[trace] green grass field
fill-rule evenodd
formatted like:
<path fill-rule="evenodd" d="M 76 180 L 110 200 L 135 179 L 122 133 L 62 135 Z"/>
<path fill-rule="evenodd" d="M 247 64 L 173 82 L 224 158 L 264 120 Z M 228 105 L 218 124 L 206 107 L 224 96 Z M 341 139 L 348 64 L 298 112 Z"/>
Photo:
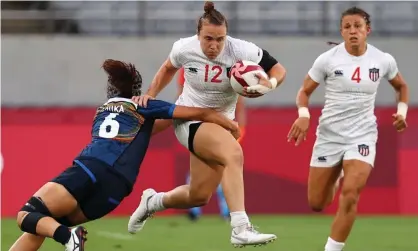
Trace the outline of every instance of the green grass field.
<path fill-rule="evenodd" d="M 160 216 L 150 220 L 142 232 L 131 236 L 127 231 L 127 218 L 108 218 L 96 221 L 85 225 L 89 231 L 86 251 L 133 251 L 137 250 L 150 251 L 212 251 L 235 250 L 229 243 L 230 231 L 229 225 L 215 216 L 205 216 L 199 221 L 194 223 L 189 221 L 184 217 L 164 217 Z M 360 217 L 357 221 L 351 236 L 344 251 L 418 251 L 418 217 L 413 218 L 391 217 Z M 323 251 L 323 247 L 329 232 L 329 228 L 332 218 L 328 217 L 308 216 L 252 216 L 252 222 L 265 232 L 271 232 L 277 234 L 279 238 L 276 242 L 264 247 L 258 247 L 257 249 L 269 250 L 298 251 Z M 21 233 L 12 219 L 1 219 L 1 250 L 7 250 Z M 62 246 L 48 239 L 41 251 L 56 251 L 63 250 Z M 247 249 L 255 249 L 255 247 L 247 247 Z"/>

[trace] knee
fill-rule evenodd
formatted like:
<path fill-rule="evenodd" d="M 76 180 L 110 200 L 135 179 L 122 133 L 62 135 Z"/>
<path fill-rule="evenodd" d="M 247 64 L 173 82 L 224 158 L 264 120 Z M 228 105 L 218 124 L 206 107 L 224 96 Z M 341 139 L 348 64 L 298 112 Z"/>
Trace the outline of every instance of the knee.
<path fill-rule="evenodd" d="M 325 207 L 326 206 L 324 200 L 318 197 L 309 196 L 308 198 L 308 202 L 309 206 L 310 207 L 312 211 L 317 212 L 322 212 Z"/>
<path fill-rule="evenodd" d="M 17 215 L 17 219 L 16 219 L 18 227 L 21 228 L 22 223 L 24 218 L 27 216 L 28 212 L 24 211 L 19 211 Z"/>
<path fill-rule="evenodd" d="M 193 193 L 192 191 L 190 194 L 190 200 L 194 207 L 200 207 L 208 204 L 211 198 L 212 193 L 197 192 Z"/>
<path fill-rule="evenodd" d="M 17 216 L 17 223 L 20 229 L 25 232 L 33 234 L 36 234 L 36 228 L 39 221 L 40 220 L 45 217 L 52 216 L 48 209 L 43 202 L 39 197 L 32 197 L 19 212 Z"/>
<path fill-rule="evenodd" d="M 225 152 L 225 162 L 226 166 L 231 167 L 243 168 L 243 160 L 244 162 L 243 152 L 241 147 L 237 142 L 236 146 L 229 148 L 227 152 Z"/>
<path fill-rule="evenodd" d="M 340 207 L 346 211 L 351 211 L 356 208 L 359 198 L 359 194 L 358 189 L 357 189 L 354 187 L 346 187 L 342 189 L 340 197 Z"/>

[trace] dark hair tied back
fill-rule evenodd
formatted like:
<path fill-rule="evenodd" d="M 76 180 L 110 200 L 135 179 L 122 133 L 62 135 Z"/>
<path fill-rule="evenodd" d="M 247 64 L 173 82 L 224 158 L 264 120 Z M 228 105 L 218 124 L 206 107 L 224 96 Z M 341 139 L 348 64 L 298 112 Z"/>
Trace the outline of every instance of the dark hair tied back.
<path fill-rule="evenodd" d="M 214 3 L 210 1 L 206 1 L 204 7 L 204 11 L 206 14 L 210 14 L 214 9 L 215 11 Z"/>
<path fill-rule="evenodd" d="M 216 11 L 214 3 L 210 1 L 206 1 L 204 7 L 204 14 L 198 19 L 197 30 L 198 35 L 202 29 L 203 21 L 205 21 L 210 24 L 217 25 L 224 25 L 224 23 L 227 28 L 228 26 L 227 21 L 224 15 L 217 10 Z"/>
<path fill-rule="evenodd" d="M 107 97 L 111 98 L 115 97 L 130 98 L 133 96 L 139 96 L 141 93 L 142 81 L 142 77 L 133 64 L 127 63 L 121 61 L 110 59 L 104 61 L 102 66 L 108 76 L 107 93 Z"/>

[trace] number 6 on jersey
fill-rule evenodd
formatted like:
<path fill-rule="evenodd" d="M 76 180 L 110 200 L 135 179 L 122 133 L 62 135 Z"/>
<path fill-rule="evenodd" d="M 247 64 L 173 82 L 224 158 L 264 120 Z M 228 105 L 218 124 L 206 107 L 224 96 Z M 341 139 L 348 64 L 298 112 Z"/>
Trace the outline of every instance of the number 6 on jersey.
<path fill-rule="evenodd" d="M 119 132 L 119 128 L 120 126 L 118 122 L 119 121 L 113 120 L 120 114 L 116 113 L 110 113 L 104 120 L 102 124 L 100 126 L 99 132 L 99 136 L 103 138 L 113 138 L 117 136 Z"/>

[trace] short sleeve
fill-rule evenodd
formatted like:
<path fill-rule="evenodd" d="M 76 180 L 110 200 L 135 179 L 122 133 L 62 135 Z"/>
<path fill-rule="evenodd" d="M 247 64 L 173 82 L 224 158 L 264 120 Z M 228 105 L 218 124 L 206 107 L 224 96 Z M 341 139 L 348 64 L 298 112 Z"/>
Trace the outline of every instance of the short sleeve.
<path fill-rule="evenodd" d="M 141 114 L 146 118 L 157 119 L 172 119 L 173 117 L 173 113 L 176 106 L 176 105 L 165 101 L 157 100 L 149 100 L 147 104 L 147 107 L 139 107 L 138 105 L 137 111 Z"/>
<path fill-rule="evenodd" d="M 396 61 L 393 56 L 388 53 L 385 53 L 386 63 L 387 67 L 386 69 L 385 78 L 390 81 L 391 80 L 396 77 L 396 76 L 398 73 L 398 69 Z"/>
<path fill-rule="evenodd" d="M 311 79 L 317 83 L 323 83 L 323 82 L 326 78 L 327 74 L 326 67 L 326 59 L 325 54 L 322 54 L 316 59 L 308 73 Z"/>
<path fill-rule="evenodd" d="M 181 68 L 183 64 L 182 59 L 181 49 L 183 46 L 183 41 L 181 40 L 179 40 L 174 43 L 171 51 L 169 55 L 169 58 L 173 66 L 177 68 Z"/>
<path fill-rule="evenodd" d="M 263 56 L 263 50 L 255 44 L 244 40 L 234 39 L 233 42 L 237 43 L 238 57 L 242 60 L 246 60 L 259 64 Z"/>

